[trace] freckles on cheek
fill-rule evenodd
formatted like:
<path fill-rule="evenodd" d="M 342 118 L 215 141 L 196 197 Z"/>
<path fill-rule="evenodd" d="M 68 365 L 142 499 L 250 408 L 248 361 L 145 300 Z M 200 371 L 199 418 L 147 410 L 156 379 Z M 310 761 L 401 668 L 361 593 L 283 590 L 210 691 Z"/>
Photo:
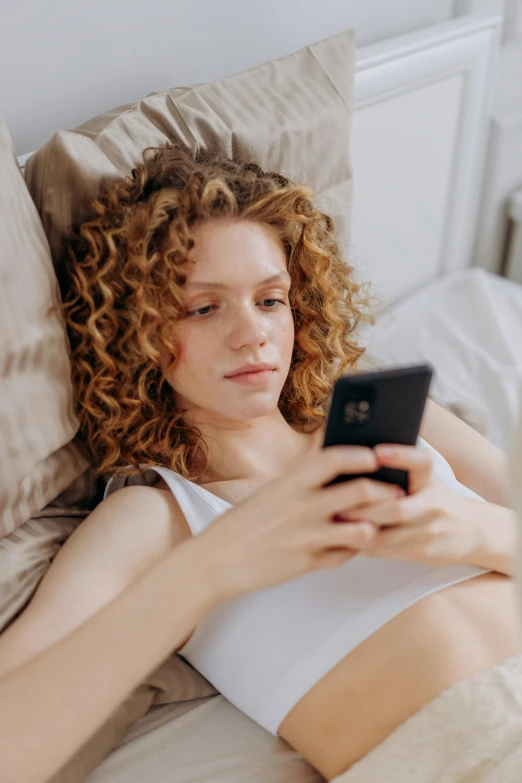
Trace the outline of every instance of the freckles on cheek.
<path fill-rule="evenodd" d="M 293 321 L 289 322 L 285 318 L 285 320 L 279 323 L 276 328 L 276 335 L 281 345 L 289 345 L 293 346 L 294 339 L 295 337 L 295 333 Z"/>
<path fill-rule="evenodd" d="M 211 369 L 215 362 L 218 355 L 217 346 L 218 340 L 213 340 L 210 334 L 203 341 L 199 340 L 191 340 L 184 343 L 179 365 L 185 372 L 189 372 L 193 375 L 200 377 L 211 376 L 212 374 Z"/>

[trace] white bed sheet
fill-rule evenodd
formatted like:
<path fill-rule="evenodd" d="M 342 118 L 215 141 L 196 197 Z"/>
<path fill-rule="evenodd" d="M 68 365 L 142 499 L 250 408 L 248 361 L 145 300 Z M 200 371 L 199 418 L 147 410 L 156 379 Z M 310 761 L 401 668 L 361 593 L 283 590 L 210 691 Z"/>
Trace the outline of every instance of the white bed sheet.
<path fill-rule="evenodd" d="M 366 331 L 362 338 L 370 356 L 383 367 L 429 361 L 436 370 L 429 395 L 471 423 L 501 449 L 509 453 L 520 416 L 522 385 L 522 285 L 477 268 L 471 268 L 440 279 L 401 300 L 379 318 L 376 326 Z"/>

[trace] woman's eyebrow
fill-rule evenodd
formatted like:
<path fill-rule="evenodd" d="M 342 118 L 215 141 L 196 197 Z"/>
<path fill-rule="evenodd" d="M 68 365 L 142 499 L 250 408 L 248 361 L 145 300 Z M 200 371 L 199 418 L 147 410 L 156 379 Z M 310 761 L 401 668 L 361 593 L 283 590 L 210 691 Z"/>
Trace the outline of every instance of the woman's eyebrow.
<path fill-rule="evenodd" d="M 222 290 L 232 287 L 225 284 L 216 282 L 202 282 L 194 282 L 186 283 L 184 287 L 186 289 L 215 289 Z M 290 282 L 291 278 L 287 273 L 277 273 L 262 281 L 257 284 L 257 288 L 270 283 L 282 281 Z"/>

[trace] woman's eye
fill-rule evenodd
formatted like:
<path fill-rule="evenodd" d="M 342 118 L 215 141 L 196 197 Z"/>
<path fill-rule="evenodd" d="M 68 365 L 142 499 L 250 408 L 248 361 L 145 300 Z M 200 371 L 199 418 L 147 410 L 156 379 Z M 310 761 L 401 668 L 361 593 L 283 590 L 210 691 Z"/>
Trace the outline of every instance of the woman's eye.
<path fill-rule="evenodd" d="M 202 317 L 206 316 L 214 305 L 210 305 L 191 311 L 187 311 L 187 317 Z M 259 301 L 263 302 L 269 309 L 277 309 L 277 307 L 273 305 L 268 305 L 265 303 L 276 303 L 285 305 L 287 303 L 283 300 L 272 298 L 268 298 Z"/>
<path fill-rule="evenodd" d="M 281 304 L 285 304 L 284 300 L 276 299 L 265 299 L 260 301 L 269 302 L 276 302 Z M 276 309 L 275 307 L 271 307 L 268 309 Z"/>
<path fill-rule="evenodd" d="M 199 313 L 202 313 L 202 311 L 207 311 L 212 307 L 210 304 L 209 306 L 203 307 L 196 310 L 186 312 L 188 316 L 194 316 Z M 204 316 L 208 313 L 203 313 Z"/>

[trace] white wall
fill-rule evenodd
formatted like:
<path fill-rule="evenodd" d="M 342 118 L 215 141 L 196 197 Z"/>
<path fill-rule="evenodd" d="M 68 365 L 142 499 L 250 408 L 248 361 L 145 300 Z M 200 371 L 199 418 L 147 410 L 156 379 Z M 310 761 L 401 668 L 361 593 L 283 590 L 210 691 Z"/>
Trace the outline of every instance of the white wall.
<path fill-rule="evenodd" d="M 82 0 L 0 0 L 0 113 L 11 132 L 17 155 L 34 151 L 59 128 L 71 128 L 108 109 L 135 100 L 155 90 L 219 78 L 291 52 L 349 27 L 356 28 L 358 47 L 474 11 L 502 12 L 504 16 L 502 63 L 507 47 L 521 47 L 519 60 L 522 64 L 522 0 Z M 520 92 L 520 108 L 516 106 L 516 90 L 505 90 L 506 84 L 522 85 L 522 72 L 505 76 L 500 68 L 474 259 L 476 264 L 496 270 L 503 249 L 506 227 L 506 204 L 511 192 L 522 183 L 522 88 Z"/>
<path fill-rule="evenodd" d="M 455 0 L 454 5 L 454 11 L 455 15 L 466 14 L 474 12 L 481 12 L 502 14 L 504 18 L 503 23 L 502 42 L 507 43 L 518 37 L 522 32 L 522 4 L 521 0 Z"/>
<path fill-rule="evenodd" d="M 93 116 L 118 105 L 136 100 L 152 91 L 217 78 L 254 66 L 351 27 L 356 29 L 358 46 L 371 43 L 444 20 L 451 16 L 454 0 L 256 0 L 84 0 L 0 0 L 0 112 L 8 126 L 18 155 L 32 151 L 43 143 L 59 128 L 75 127 Z"/>
<path fill-rule="evenodd" d="M 485 10 L 503 13 L 502 47 L 499 52 L 497 74 L 491 109 L 491 120 L 485 176 L 482 187 L 482 197 L 473 256 L 474 263 L 490 271 L 498 269 L 508 250 L 508 206 L 511 195 L 522 186 L 522 0 L 456 0 L 456 11 L 462 13 Z M 516 270 L 516 279 L 520 279 L 520 270 Z"/>

